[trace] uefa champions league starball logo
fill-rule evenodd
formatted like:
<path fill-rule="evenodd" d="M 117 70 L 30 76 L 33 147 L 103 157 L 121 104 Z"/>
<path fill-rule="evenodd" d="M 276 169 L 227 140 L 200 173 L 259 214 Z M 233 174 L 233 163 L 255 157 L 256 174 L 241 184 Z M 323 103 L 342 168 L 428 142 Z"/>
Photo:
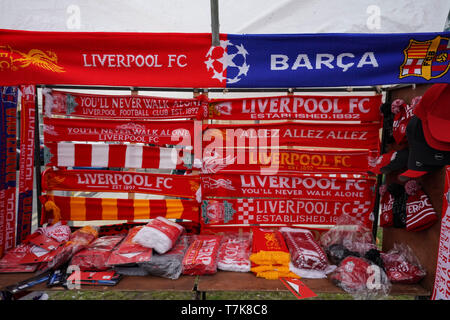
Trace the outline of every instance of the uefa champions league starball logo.
<path fill-rule="evenodd" d="M 212 79 L 217 79 L 221 82 L 225 81 L 228 84 L 232 84 L 241 80 L 247 73 L 250 67 L 247 63 L 246 59 L 249 54 L 242 44 L 236 45 L 227 40 L 220 40 L 220 46 L 212 46 L 207 53 L 205 62 L 207 70 L 212 74 Z"/>

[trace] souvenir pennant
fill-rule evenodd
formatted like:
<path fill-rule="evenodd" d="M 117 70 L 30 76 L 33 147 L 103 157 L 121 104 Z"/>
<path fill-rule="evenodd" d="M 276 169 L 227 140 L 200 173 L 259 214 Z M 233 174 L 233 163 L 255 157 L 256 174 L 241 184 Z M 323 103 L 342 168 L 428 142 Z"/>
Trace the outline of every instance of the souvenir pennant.
<path fill-rule="evenodd" d="M 211 46 L 211 33 L 74 32 L 56 32 L 0 30 L 0 72 L 3 85 L 36 84 L 55 84 L 164 87 L 193 88 L 277 88 L 367 86 L 391 84 L 430 83 L 444 83 L 449 81 L 449 32 L 382 34 L 378 33 L 266 34 L 220 34 L 218 46 Z"/>
<path fill-rule="evenodd" d="M 290 225 L 294 224 L 309 225 L 335 225 L 338 218 L 342 215 L 347 215 L 356 217 L 363 223 L 369 227 L 372 223 L 370 218 L 374 205 L 373 197 L 359 200 L 348 200 L 344 198 L 337 200 L 319 200 L 313 199 L 307 200 L 297 199 L 268 199 L 248 198 L 242 199 L 228 198 L 226 199 L 217 199 L 203 200 L 202 205 L 202 222 L 206 227 L 217 225 L 250 225 L 257 224 Z"/>
<path fill-rule="evenodd" d="M 312 172 L 316 173 L 337 172 L 367 173 L 368 169 L 369 151 L 337 150 L 278 149 L 276 150 L 257 148 L 246 149 L 230 148 L 218 148 L 213 150 L 209 149 L 205 149 L 203 153 L 202 173 L 216 173 L 220 172 L 235 173 L 245 172 L 250 173 L 271 174 L 299 172 Z"/>
<path fill-rule="evenodd" d="M 2 257 L 5 251 L 11 249 L 15 246 L 16 226 L 16 134 L 16 128 L 18 89 L 17 87 L 0 87 L 0 257 Z"/>
<path fill-rule="evenodd" d="M 349 124 L 351 123 L 314 123 L 284 122 L 282 123 L 258 124 L 245 124 L 233 125 L 211 124 L 205 126 L 203 136 L 203 143 L 206 148 L 238 147 L 247 146 L 255 147 L 258 146 L 291 146 L 314 147 L 343 148 L 379 150 L 379 135 L 380 123 Z"/>
<path fill-rule="evenodd" d="M 19 171 L 19 186 L 17 222 L 17 232 L 16 239 L 17 243 L 21 243 L 31 232 L 32 217 L 33 199 L 34 162 L 35 146 L 35 99 L 36 91 L 35 86 L 20 86 L 21 98 L 21 117 L 20 148 Z"/>
<path fill-rule="evenodd" d="M 126 142 L 151 144 L 160 146 L 169 145 L 191 146 L 194 133 L 194 121 L 147 121 L 105 120 L 100 120 L 48 118 L 44 118 L 44 137 L 45 141 L 59 142 L 64 141 L 93 141 Z"/>
<path fill-rule="evenodd" d="M 107 192 L 146 193 L 194 199 L 199 188 L 200 179 L 198 175 L 181 175 L 159 174 L 139 172 L 110 171 L 102 170 L 56 170 L 49 168 L 43 172 L 42 187 L 43 191 L 59 190 L 70 191 Z"/>
<path fill-rule="evenodd" d="M 199 206 L 198 202 L 194 200 L 176 199 L 125 199 L 103 198 L 70 197 L 45 195 L 40 198 L 41 202 L 44 206 L 43 210 L 42 223 L 46 223 L 49 219 L 67 221 L 117 220 L 127 220 L 152 219 L 161 216 L 170 219 L 177 219 L 190 220 L 195 222 L 199 222 Z"/>
<path fill-rule="evenodd" d="M 46 142 L 46 166 L 72 167 L 131 168 L 181 169 L 187 170 L 192 168 L 192 151 L 185 148 L 170 148 L 149 146 L 134 144 L 97 144 L 61 142 L 57 143 L 51 142 Z"/>
<path fill-rule="evenodd" d="M 202 189 L 202 193 L 204 197 L 245 197 L 268 198 L 286 198 L 332 200 L 340 200 L 344 198 L 348 201 L 363 200 L 369 199 L 374 196 L 374 191 L 376 178 L 354 174 L 320 174 L 276 175 L 231 174 L 215 174 L 213 175 L 205 175 L 201 177 Z"/>
<path fill-rule="evenodd" d="M 226 120 L 281 120 L 285 119 L 308 120 L 357 121 L 381 121 L 380 107 L 382 102 L 381 95 L 367 96 L 299 96 L 283 96 L 252 98 L 228 99 L 210 99 L 209 108 L 204 116 L 209 119 Z"/>
<path fill-rule="evenodd" d="M 139 95 L 135 96 L 128 95 L 99 95 L 60 91 L 44 89 L 43 96 L 44 111 L 47 117 L 54 115 L 76 116 L 89 118 L 130 119 L 163 119 L 186 118 L 198 118 L 202 109 L 202 105 L 207 106 L 207 100 L 205 96 L 201 95 L 195 98 L 190 99 L 143 96 Z"/>
<path fill-rule="evenodd" d="M 294 296 L 298 299 L 302 299 L 315 297 L 318 295 L 315 293 L 301 281 L 299 279 L 285 278 L 280 278 L 280 280 Z"/>

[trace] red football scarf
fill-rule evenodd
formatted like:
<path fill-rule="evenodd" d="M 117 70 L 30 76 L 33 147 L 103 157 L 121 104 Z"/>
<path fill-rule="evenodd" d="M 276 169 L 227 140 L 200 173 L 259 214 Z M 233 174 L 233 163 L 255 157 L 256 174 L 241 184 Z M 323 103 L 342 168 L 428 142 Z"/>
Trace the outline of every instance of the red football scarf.
<path fill-rule="evenodd" d="M 380 226 L 383 227 L 389 227 L 393 226 L 393 207 L 395 199 L 394 198 L 387 189 L 387 185 L 385 184 L 380 186 L 379 190 L 380 196 L 380 212 L 381 210 L 380 219 Z"/>
<path fill-rule="evenodd" d="M 90 118 L 123 119 L 163 119 L 186 118 L 197 118 L 202 109 L 202 105 L 207 105 L 206 97 L 202 95 L 192 99 L 188 99 L 145 96 L 117 95 L 102 95 L 86 94 L 71 92 L 66 92 L 44 89 L 43 94 L 43 101 L 45 113 L 49 118 L 52 115 L 66 115 Z"/>
<path fill-rule="evenodd" d="M 310 199 L 333 200 L 339 201 L 344 198 L 349 201 L 370 199 L 374 194 L 373 187 L 376 182 L 374 178 L 359 175 L 329 174 L 320 174 L 312 175 L 308 174 L 298 175 L 275 176 L 243 174 L 216 174 L 202 176 L 202 192 L 204 197 L 252 197 L 275 198 L 297 198 Z"/>
<path fill-rule="evenodd" d="M 48 150 L 50 156 L 46 164 L 47 166 L 70 167 L 78 166 L 78 167 L 139 168 L 178 169 L 188 169 L 192 168 L 192 152 L 183 148 L 173 148 L 157 147 L 133 144 L 92 144 L 61 142 L 57 143 L 48 142 L 44 143 Z"/>
<path fill-rule="evenodd" d="M 182 262 L 183 266 L 182 274 L 194 275 L 213 274 L 217 272 L 218 253 L 222 236 L 216 235 L 195 235 L 192 242 L 186 252 Z"/>
<path fill-rule="evenodd" d="M 380 121 L 380 115 L 379 108 L 381 104 L 381 95 L 373 96 L 283 96 L 233 99 L 212 99 L 205 117 L 212 119 L 229 120 L 279 120 L 286 119 L 309 120 L 328 120 L 341 121 L 345 120 L 354 121 Z"/>
<path fill-rule="evenodd" d="M 427 229 L 437 221 L 438 217 L 431 203 L 429 196 L 422 190 L 420 184 L 415 180 L 409 180 L 405 185 L 405 190 L 408 195 L 406 202 L 406 230 L 411 231 L 419 231 Z"/>
<path fill-rule="evenodd" d="M 204 200 L 202 204 L 202 222 L 204 226 L 225 225 L 238 225 L 242 226 L 254 224 L 264 224 L 279 225 L 294 224 L 317 225 L 334 225 L 339 217 L 345 214 L 349 216 L 356 217 L 363 224 L 370 227 L 372 222 L 369 218 L 374 206 L 374 197 L 363 200 L 348 201 L 344 198 L 337 201 L 327 200 L 317 200 L 313 199 L 309 200 L 279 199 L 232 199 L 234 198 Z"/>
<path fill-rule="evenodd" d="M 131 121 L 121 120 L 100 120 L 48 118 L 44 118 L 44 137 L 45 141 L 59 142 L 62 141 L 107 141 L 122 142 L 143 143 L 163 146 L 167 144 L 172 145 L 191 145 L 194 134 L 194 121 L 143 121 L 135 120 Z"/>
<path fill-rule="evenodd" d="M 249 124 L 229 125 L 213 124 L 205 125 L 203 136 L 203 142 L 206 147 L 211 149 L 225 147 L 256 146 L 290 146 L 343 148 L 379 150 L 379 135 L 380 123 L 349 124 L 339 123 L 312 123 L 284 122 L 282 123 L 258 124 Z"/>
<path fill-rule="evenodd" d="M 31 233 L 33 198 L 34 159 L 35 143 L 34 139 L 35 135 L 35 86 L 21 86 L 20 90 L 22 94 L 20 143 L 19 178 L 19 196 L 18 203 L 17 226 L 17 234 L 16 239 L 18 244 Z"/>
<path fill-rule="evenodd" d="M 250 173 L 268 173 L 311 172 L 317 173 L 334 172 L 351 172 L 366 173 L 368 170 L 369 151 L 351 151 L 307 150 L 281 149 L 277 150 L 265 149 L 249 149 L 219 148 L 217 149 L 204 149 L 203 154 L 203 173 L 210 173 L 224 172 L 235 173 L 243 172 Z"/>
<path fill-rule="evenodd" d="M 146 193 L 194 199 L 199 188 L 200 179 L 198 175 L 181 175 L 159 174 L 136 172 L 110 171 L 98 170 L 56 170 L 49 168 L 43 173 L 42 186 L 44 192 L 48 190 L 80 191 L 101 192 L 113 192 Z"/>
<path fill-rule="evenodd" d="M 158 216 L 162 216 L 168 219 L 183 219 L 190 220 L 195 222 L 199 222 L 199 206 L 196 200 L 172 199 L 123 199 L 101 198 L 68 197 L 58 196 L 46 196 L 41 196 L 41 200 L 43 207 L 42 224 L 50 220 L 56 221 L 60 220 L 65 221 L 117 220 L 125 220 L 152 219 Z"/>
<path fill-rule="evenodd" d="M 447 165 L 445 169 L 445 185 L 442 197 L 442 215 L 440 226 L 440 230 L 439 245 L 436 260 L 436 274 L 432 296 L 431 300 L 450 300 L 450 292 L 449 288 L 450 280 L 450 273 L 447 271 L 450 270 L 450 260 L 448 255 L 450 244 L 450 171 L 450 166 Z"/>
<path fill-rule="evenodd" d="M 18 91 L 16 87 L 0 87 L 0 257 L 2 257 L 5 251 L 9 250 L 15 246 L 16 214 L 16 133 L 17 101 Z"/>

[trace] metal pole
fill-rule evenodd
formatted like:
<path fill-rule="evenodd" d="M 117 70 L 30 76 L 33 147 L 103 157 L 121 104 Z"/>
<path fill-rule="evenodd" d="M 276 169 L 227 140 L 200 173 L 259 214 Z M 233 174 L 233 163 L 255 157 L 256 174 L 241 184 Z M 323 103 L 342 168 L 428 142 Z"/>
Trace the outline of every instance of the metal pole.
<path fill-rule="evenodd" d="M 211 19 L 212 39 L 212 46 L 218 46 L 220 45 L 219 32 L 219 13 L 218 0 L 210 0 L 211 14 Z"/>

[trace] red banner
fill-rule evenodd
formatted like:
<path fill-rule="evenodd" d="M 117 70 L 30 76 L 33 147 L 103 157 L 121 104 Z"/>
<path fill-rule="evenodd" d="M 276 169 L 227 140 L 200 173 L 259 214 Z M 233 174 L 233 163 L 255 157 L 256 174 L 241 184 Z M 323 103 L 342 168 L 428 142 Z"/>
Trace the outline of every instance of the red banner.
<path fill-rule="evenodd" d="M 50 168 L 43 172 L 42 187 L 44 192 L 53 190 L 76 191 L 101 192 L 116 192 L 139 193 L 145 193 L 188 198 L 194 199 L 199 188 L 200 179 L 198 175 L 181 175 L 159 174 L 136 172 L 110 171 L 98 170 L 55 170 Z"/>
<path fill-rule="evenodd" d="M 364 121 L 381 121 L 380 107 L 382 102 L 382 95 L 376 95 L 374 96 L 282 96 L 232 99 L 214 99 L 210 100 L 209 107 L 204 117 L 211 119 L 228 120 L 277 120 L 290 119 L 303 120 Z"/>
<path fill-rule="evenodd" d="M 191 146 L 194 133 L 194 121 L 145 121 L 105 120 L 70 119 L 50 118 L 44 118 L 44 140 L 56 142 L 63 141 L 99 141 L 122 142 L 141 143 L 159 145 L 176 145 Z"/>
<path fill-rule="evenodd" d="M 343 148 L 379 150 L 379 134 L 380 124 L 376 123 L 355 124 L 335 123 L 312 123 L 284 122 L 282 123 L 258 124 L 246 124 L 232 125 L 210 124 L 205 126 L 203 136 L 203 143 L 206 148 L 238 147 L 243 146 L 290 146 Z"/>
<path fill-rule="evenodd" d="M 99 95 L 70 92 L 57 91 L 48 89 L 43 89 L 43 103 L 46 116 L 57 115 L 75 116 L 91 118 L 128 119 L 163 119 L 186 118 L 198 118 L 203 108 L 207 106 L 207 98 L 203 95 L 197 97 L 192 99 L 170 98 L 163 97 L 120 95 Z"/>
<path fill-rule="evenodd" d="M 203 164 L 202 171 L 205 173 L 213 173 L 222 172 L 237 173 L 244 172 L 251 173 L 270 174 L 299 172 L 312 172 L 316 173 L 335 172 L 367 173 L 368 167 L 369 151 L 351 151 L 341 150 L 337 151 L 319 150 L 281 149 L 276 150 L 266 149 L 251 149 L 219 148 L 214 150 L 205 149 L 203 153 Z"/>
<path fill-rule="evenodd" d="M 348 201 L 365 200 L 374 197 L 374 187 L 376 182 L 375 178 L 352 174 L 317 174 L 289 175 L 283 176 L 279 175 L 225 174 L 203 175 L 201 179 L 202 187 L 202 193 L 204 197 L 236 197 L 271 198 L 288 198 L 326 200 L 333 200 L 337 201 L 344 198 Z"/>
<path fill-rule="evenodd" d="M 296 224 L 309 225 L 334 225 L 338 217 L 344 214 L 356 217 L 367 225 L 371 225 L 370 215 L 373 210 L 374 202 L 373 198 L 368 198 L 364 200 L 322 200 L 314 199 L 306 200 L 284 199 L 242 199 L 228 198 L 226 199 L 216 199 L 204 200 L 202 203 L 202 223 L 207 226 L 222 225 L 238 225 L 261 224 L 288 225 Z"/>
<path fill-rule="evenodd" d="M 35 143 L 34 136 L 35 138 L 35 87 L 31 85 L 29 86 L 21 86 L 20 89 L 22 96 L 21 100 L 22 104 L 21 108 L 20 145 L 19 174 L 19 192 L 17 220 L 17 232 L 16 239 L 18 244 L 22 242 L 31 233 L 33 198 L 34 165 Z"/>
<path fill-rule="evenodd" d="M 170 219 L 179 219 L 190 220 L 194 222 L 199 222 L 199 204 L 196 200 L 178 199 L 126 199 L 104 198 L 69 197 L 59 196 L 51 196 L 47 195 L 40 198 L 43 205 L 43 212 L 41 224 L 45 223 L 50 219 L 55 219 L 54 210 L 46 211 L 45 204 L 49 201 L 53 201 L 56 206 L 59 210 L 61 221 L 83 221 L 106 220 L 129 220 L 152 219 L 161 216 Z"/>
<path fill-rule="evenodd" d="M 206 55 L 211 47 L 211 34 L 166 33 L 88 32 L 38 32 L 7 30 L 0 30 L 2 41 L 0 47 L 0 62 L 3 82 L 10 85 L 27 84 L 71 84 L 125 86 L 180 87 L 205 88 L 225 85 L 222 80 L 212 79 L 213 73 L 205 67 Z"/>

